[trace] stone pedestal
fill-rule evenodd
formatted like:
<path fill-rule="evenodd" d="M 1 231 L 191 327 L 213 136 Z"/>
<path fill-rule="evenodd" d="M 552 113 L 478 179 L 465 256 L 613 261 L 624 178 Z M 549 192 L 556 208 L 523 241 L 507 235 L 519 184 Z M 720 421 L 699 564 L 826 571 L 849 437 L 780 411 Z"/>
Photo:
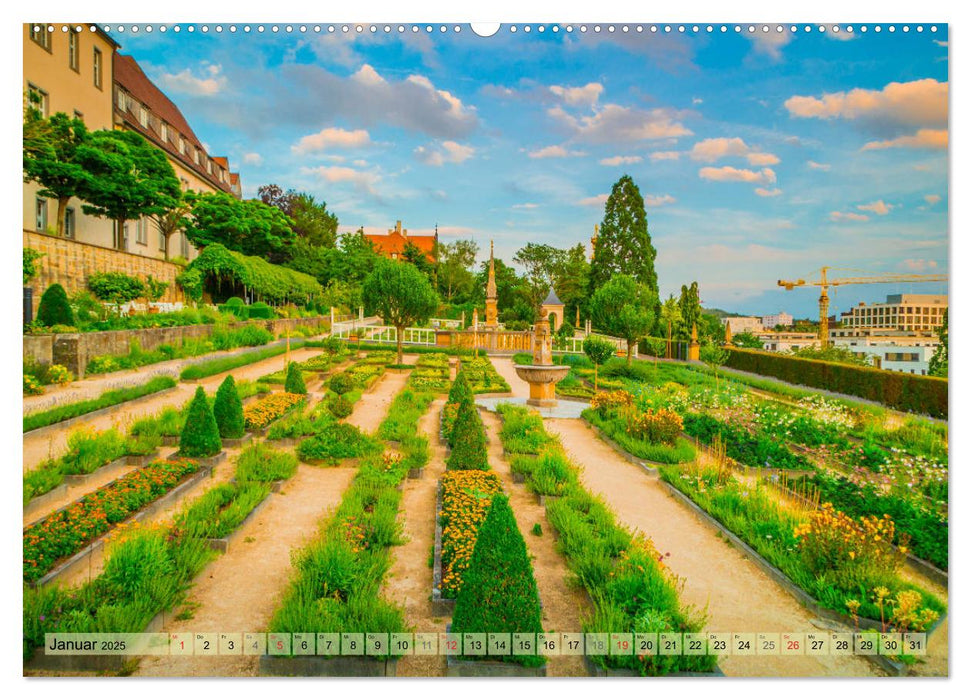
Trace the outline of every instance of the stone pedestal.
<path fill-rule="evenodd" d="M 531 383 L 529 399 L 527 401 L 527 405 L 542 407 L 551 407 L 556 405 L 555 387 L 555 383 Z"/>

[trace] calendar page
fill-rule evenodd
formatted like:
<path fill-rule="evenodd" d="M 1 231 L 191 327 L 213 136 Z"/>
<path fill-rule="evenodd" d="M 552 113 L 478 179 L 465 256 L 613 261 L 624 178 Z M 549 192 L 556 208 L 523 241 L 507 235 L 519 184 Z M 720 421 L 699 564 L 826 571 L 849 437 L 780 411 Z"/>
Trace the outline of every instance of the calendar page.
<path fill-rule="evenodd" d="M 949 631 L 949 26 L 947 22 L 442 22 L 416 22 L 22 23 L 23 358 L 23 676 L 50 676 L 394 678 L 853 678 L 949 676 Z"/>

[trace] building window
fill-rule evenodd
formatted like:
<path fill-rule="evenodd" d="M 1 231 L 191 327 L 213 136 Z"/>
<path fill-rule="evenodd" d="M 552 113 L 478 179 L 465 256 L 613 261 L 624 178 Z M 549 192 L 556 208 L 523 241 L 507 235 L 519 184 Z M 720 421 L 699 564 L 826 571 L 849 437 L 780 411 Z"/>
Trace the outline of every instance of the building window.
<path fill-rule="evenodd" d="M 47 200 L 43 198 L 36 198 L 35 203 L 35 210 L 36 230 L 40 232 L 47 232 L 48 212 Z"/>
<path fill-rule="evenodd" d="M 142 127 L 147 129 L 149 122 L 149 115 L 148 110 L 144 107 L 140 107 L 139 112 L 139 122 Z"/>
<path fill-rule="evenodd" d="M 166 143 L 168 142 L 168 138 L 169 132 L 168 125 L 164 122 L 160 122 L 159 133 L 160 131 L 160 136 L 163 142 Z"/>
<path fill-rule="evenodd" d="M 146 219 L 140 219 L 136 221 L 136 243 L 143 245 L 148 245 L 147 230 L 147 223 Z"/>
<path fill-rule="evenodd" d="M 121 240 L 119 243 L 119 233 L 117 223 L 117 221 L 113 221 L 113 247 L 123 251 L 128 251 L 128 238 L 130 222 L 126 222 L 121 236 Z"/>
<path fill-rule="evenodd" d="M 73 110 L 74 118 L 83 121 L 83 113 L 76 109 L 74 111 Z"/>
<path fill-rule="evenodd" d="M 160 228 L 158 232 L 159 246 L 159 251 L 166 253 L 167 251 L 166 239 L 164 234 L 162 232 Z"/>
<path fill-rule="evenodd" d="M 207 171 L 211 176 L 212 172 L 212 162 L 211 160 L 207 160 L 206 165 Z"/>
<path fill-rule="evenodd" d="M 49 97 L 48 93 L 35 85 L 28 83 L 28 99 L 32 107 L 40 112 L 42 116 L 46 118 L 49 113 Z"/>
<path fill-rule="evenodd" d="M 68 34 L 68 51 L 69 67 L 76 72 L 79 72 L 79 36 L 77 32 L 71 29 Z"/>
<path fill-rule="evenodd" d="M 189 253 L 189 246 L 187 238 L 183 231 L 180 235 L 180 254 L 182 258 L 188 259 Z"/>
<path fill-rule="evenodd" d="M 101 50 L 97 48 L 94 48 L 93 57 L 93 76 L 94 86 L 102 90 L 103 80 L 103 59 Z"/>
<path fill-rule="evenodd" d="M 69 207 L 65 209 L 64 222 L 64 237 L 72 239 L 75 238 L 76 230 L 76 213 L 74 207 Z"/>
<path fill-rule="evenodd" d="M 201 164 L 201 150 L 197 148 L 195 151 L 194 158 L 195 162 L 197 165 Z"/>
<path fill-rule="evenodd" d="M 49 52 L 51 51 L 51 34 L 48 32 L 46 23 L 32 23 L 30 29 L 30 38 L 36 43 Z"/>
<path fill-rule="evenodd" d="M 124 91 L 119 89 L 116 96 L 116 104 L 118 109 L 124 113 L 127 109 L 127 95 Z"/>

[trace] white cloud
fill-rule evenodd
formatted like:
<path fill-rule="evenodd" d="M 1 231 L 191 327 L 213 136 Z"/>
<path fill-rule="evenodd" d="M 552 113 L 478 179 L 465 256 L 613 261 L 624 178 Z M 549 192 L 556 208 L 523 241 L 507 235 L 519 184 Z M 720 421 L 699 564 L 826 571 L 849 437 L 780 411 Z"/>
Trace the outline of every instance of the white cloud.
<path fill-rule="evenodd" d="M 759 188 L 755 188 L 754 192 L 761 197 L 773 197 L 778 196 L 782 194 L 782 190 L 778 188 L 768 189 L 760 187 Z"/>
<path fill-rule="evenodd" d="M 736 137 L 732 138 L 710 138 L 697 142 L 688 153 L 693 160 L 704 162 L 715 162 L 723 158 L 732 157 L 745 157 L 752 166 L 765 166 L 779 164 L 779 158 L 773 154 L 759 151 L 746 144 L 741 138 Z"/>
<path fill-rule="evenodd" d="M 437 145 L 419 146 L 413 151 L 417 159 L 427 165 L 440 167 L 447 163 L 458 164 L 468 160 L 476 151 L 473 147 L 460 144 L 453 141 L 444 141 Z"/>
<path fill-rule="evenodd" d="M 846 212 L 832 211 L 829 216 L 830 220 L 834 222 L 847 221 L 864 222 L 869 220 L 869 216 L 852 212 Z"/>
<path fill-rule="evenodd" d="M 771 168 L 764 168 L 760 171 L 756 171 L 745 169 L 740 169 L 729 166 L 723 166 L 721 167 L 704 167 L 699 170 L 699 177 L 713 181 L 732 182 L 741 182 L 765 184 L 772 184 L 776 182 L 776 174 Z"/>
<path fill-rule="evenodd" d="M 644 202 L 647 207 L 659 207 L 668 204 L 672 204 L 676 202 L 675 198 L 669 194 L 659 195 L 649 195 L 644 195 Z"/>
<path fill-rule="evenodd" d="M 650 154 L 650 158 L 652 161 L 669 160 L 679 160 L 681 153 L 677 151 L 658 151 Z"/>
<path fill-rule="evenodd" d="M 217 64 L 203 64 L 203 77 L 196 77 L 189 67 L 178 73 L 166 73 L 161 75 L 157 81 L 163 89 L 182 94 L 197 96 L 210 96 L 221 92 L 227 86 L 227 81 L 222 72 L 221 66 Z"/>
<path fill-rule="evenodd" d="M 364 171 L 344 166 L 318 166 L 301 168 L 302 173 L 313 176 L 328 183 L 350 183 L 370 193 L 375 193 L 374 185 L 380 180 L 380 176 L 373 172 Z"/>
<path fill-rule="evenodd" d="M 860 150 L 880 150 L 892 148 L 908 148 L 941 150 L 947 148 L 949 139 L 947 129 L 919 129 L 916 134 L 900 136 L 892 139 L 868 142 Z"/>
<path fill-rule="evenodd" d="M 606 202 L 608 198 L 608 194 L 600 194 L 591 197 L 587 197 L 579 200 L 578 204 L 585 206 L 603 206 Z"/>
<path fill-rule="evenodd" d="M 891 210 L 895 208 L 895 205 L 885 203 L 882 199 L 865 204 L 857 205 L 857 209 L 871 212 L 880 216 L 886 216 Z"/>
<path fill-rule="evenodd" d="M 780 60 L 782 56 L 781 49 L 791 41 L 793 37 L 792 33 L 788 31 L 777 32 L 773 31 L 766 32 L 759 31 L 752 33 L 745 33 L 745 35 L 752 43 L 753 52 L 767 56 L 774 61 Z"/>
<path fill-rule="evenodd" d="M 694 97 L 693 99 L 692 97 L 692 104 L 695 105 L 699 105 L 703 103 L 703 99 L 698 97 Z"/>
<path fill-rule="evenodd" d="M 577 151 L 571 151 L 561 145 L 551 145 L 546 147 L 529 152 L 528 157 L 533 159 L 560 158 L 580 156 L 587 155 L 583 152 Z"/>
<path fill-rule="evenodd" d="M 643 158 L 640 156 L 617 156 L 604 158 L 599 161 L 600 164 L 606 166 L 615 166 L 627 164 L 633 164 L 642 162 Z"/>
<path fill-rule="evenodd" d="M 335 148 L 356 148 L 368 146 L 371 142 L 369 133 L 363 129 L 349 130 L 333 127 L 327 127 L 316 133 L 302 137 L 291 149 L 294 153 L 305 154 Z"/>
<path fill-rule="evenodd" d="M 807 160 L 807 166 L 811 169 L 825 171 L 829 171 L 832 165 L 824 163 L 819 163 L 811 160 Z"/>
<path fill-rule="evenodd" d="M 243 155 L 243 160 L 244 164 L 256 165 L 257 166 L 262 165 L 263 161 L 263 157 L 259 153 L 251 152 Z"/>
<path fill-rule="evenodd" d="M 607 104 L 591 115 L 577 117 L 568 113 L 559 106 L 549 109 L 548 114 L 556 121 L 569 130 L 571 137 L 579 141 L 594 143 L 629 142 L 643 140 L 655 140 L 676 138 L 693 134 L 679 120 L 678 113 L 662 108 L 644 110 L 612 104 Z"/>
<path fill-rule="evenodd" d="M 917 273 L 921 273 L 930 269 L 936 269 L 938 266 L 937 262 L 933 260 L 908 258 L 902 261 L 899 266 L 902 269 Z"/>
<path fill-rule="evenodd" d="M 530 202 L 522 203 L 512 205 L 512 209 L 525 210 L 530 210 L 538 208 L 539 206 L 538 204 Z"/>
<path fill-rule="evenodd" d="M 792 96 L 784 102 L 785 106 L 792 117 L 828 119 L 837 118 L 865 120 L 879 125 L 930 126 L 946 127 L 948 117 L 948 83 L 929 78 L 903 83 L 893 81 L 880 90 L 856 88 L 847 92 L 824 93 L 821 97 L 805 96 Z"/>
<path fill-rule="evenodd" d="M 576 87 L 571 87 L 555 85 L 549 87 L 550 92 L 557 96 L 567 104 L 577 106 L 592 106 L 597 103 L 604 88 L 601 83 L 590 82 L 584 86 Z"/>
<path fill-rule="evenodd" d="M 941 196 L 934 194 L 924 195 L 924 200 L 930 205 L 934 205 L 941 201 Z"/>

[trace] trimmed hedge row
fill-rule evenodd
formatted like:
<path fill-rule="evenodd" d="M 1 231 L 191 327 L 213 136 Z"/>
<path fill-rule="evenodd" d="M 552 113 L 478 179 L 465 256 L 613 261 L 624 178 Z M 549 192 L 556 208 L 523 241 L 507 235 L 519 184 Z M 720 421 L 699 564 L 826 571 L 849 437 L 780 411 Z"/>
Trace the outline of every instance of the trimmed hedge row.
<path fill-rule="evenodd" d="M 24 416 L 23 421 L 23 432 L 25 432 L 74 418 L 98 410 L 130 401 L 177 386 L 176 381 L 169 376 L 157 376 L 143 384 L 106 391 L 96 398 L 63 405 L 47 410 Z"/>
<path fill-rule="evenodd" d="M 948 415 L 948 380 L 940 378 L 799 358 L 773 353 L 736 348 L 731 348 L 725 366 L 736 369 L 775 377 L 787 382 L 851 395 L 874 401 L 899 410 L 947 419 Z"/>

